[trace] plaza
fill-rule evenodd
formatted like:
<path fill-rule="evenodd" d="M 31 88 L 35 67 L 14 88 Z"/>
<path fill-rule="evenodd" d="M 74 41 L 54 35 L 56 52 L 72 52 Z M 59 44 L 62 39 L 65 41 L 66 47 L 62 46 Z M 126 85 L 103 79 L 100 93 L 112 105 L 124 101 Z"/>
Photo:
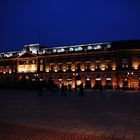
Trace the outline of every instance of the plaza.
<path fill-rule="evenodd" d="M 67 96 L 60 96 L 60 91 L 45 91 L 43 96 L 38 96 L 38 90 L 15 90 L 1 89 L 0 92 L 0 139 L 5 140 L 44 140 L 80 140 L 91 140 L 97 139 L 106 140 L 110 139 L 114 140 L 117 139 L 140 140 L 140 96 L 139 91 L 131 92 L 133 91 L 117 92 L 109 91 L 101 92 L 90 90 L 84 90 L 85 96 L 79 96 L 74 92 L 67 92 Z"/>

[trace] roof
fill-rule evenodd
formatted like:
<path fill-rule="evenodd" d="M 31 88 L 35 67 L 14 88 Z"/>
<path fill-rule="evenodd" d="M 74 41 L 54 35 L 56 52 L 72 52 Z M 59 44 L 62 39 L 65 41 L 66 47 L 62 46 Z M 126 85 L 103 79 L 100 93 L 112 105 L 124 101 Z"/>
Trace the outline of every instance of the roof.
<path fill-rule="evenodd" d="M 122 49 L 140 49 L 140 40 L 127 40 L 123 41 L 117 41 L 111 42 L 112 48 L 113 50 Z"/>
<path fill-rule="evenodd" d="M 15 52 L 6 52 L 0 53 L 0 58 L 13 58 L 18 57 L 24 52 L 30 51 L 30 53 L 38 55 L 50 55 L 57 54 L 72 53 L 89 52 L 106 51 L 114 50 L 127 49 L 140 49 L 140 40 L 124 40 L 122 41 L 116 41 L 108 42 L 104 42 L 89 44 L 73 45 L 69 46 L 51 47 L 52 48 L 41 46 L 43 45 L 36 44 L 26 45 L 22 51 L 20 53 L 19 51 Z M 27 57 L 26 55 L 25 57 Z"/>

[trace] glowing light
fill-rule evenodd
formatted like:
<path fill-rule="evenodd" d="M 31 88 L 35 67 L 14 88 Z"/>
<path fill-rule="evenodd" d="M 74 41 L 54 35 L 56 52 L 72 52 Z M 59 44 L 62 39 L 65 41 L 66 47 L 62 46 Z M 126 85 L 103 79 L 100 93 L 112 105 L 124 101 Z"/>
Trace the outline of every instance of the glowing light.
<path fill-rule="evenodd" d="M 73 73 L 75 70 L 76 69 L 72 69 Z"/>
<path fill-rule="evenodd" d="M 131 72 L 127 72 L 128 75 L 133 75 L 134 73 L 133 72 L 129 73 Z"/>
<path fill-rule="evenodd" d="M 64 79 L 60 78 L 57 80 L 61 81 Z"/>
<path fill-rule="evenodd" d="M 101 81 L 101 78 L 97 78 L 94 80 L 98 81 Z"/>
<path fill-rule="evenodd" d="M 75 51 L 82 51 L 84 49 L 81 47 L 77 47 L 79 48 L 75 48 Z"/>
<path fill-rule="evenodd" d="M 140 62 L 133 62 L 132 66 L 136 71 L 138 69 L 139 63 Z"/>
<path fill-rule="evenodd" d="M 30 45 L 25 45 L 25 47 L 32 46 L 39 46 L 39 44 L 28 44 Z"/>
<path fill-rule="evenodd" d="M 101 70 L 104 71 L 105 69 L 105 67 L 102 67 Z"/>
<path fill-rule="evenodd" d="M 87 75 L 86 80 L 89 81 L 90 81 L 90 77 L 91 76 Z"/>
<path fill-rule="evenodd" d="M 12 57 L 14 55 L 11 53 L 7 54 L 6 52 L 4 55 L 4 57 Z"/>
<path fill-rule="evenodd" d="M 92 46 L 88 46 L 87 49 L 88 50 L 92 50 L 93 49 Z"/>
<path fill-rule="evenodd" d="M 34 64 L 30 65 L 19 65 L 18 68 L 18 72 L 21 73 L 25 73 L 32 72 L 32 73 L 37 71 L 37 66 Z"/>
<path fill-rule="evenodd" d="M 106 78 L 107 81 L 111 81 L 111 78 Z"/>
<path fill-rule="evenodd" d="M 13 73 L 12 72 L 11 68 L 9 71 L 9 74 Z"/>
<path fill-rule="evenodd" d="M 26 77 L 27 81 L 29 78 L 27 75 Z"/>
<path fill-rule="evenodd" d="M 116 70 L 116 67 L 112 67 L 112 70 Z"/>
<path fill-rule="evenodd" d="M 69 51 L 74 51 L 74 48 L 70 48 Z"/>
<path fill-rule="evenodd" d="M 55 48 L 53 51 L 53 53 L 56 53 L 57 52 Z"/>
<path fill-rule="evenodd" d="M 137 70 L 138 68 L 138 66 L 134 66 L 134 69 Z"/>
<path fill-rule="evenodd" d="M 101 47 L 102 46 L 98 45 L 94 47 L 94 51 L 95 50 L 101 49 Z"/>
<path fill-rule="evenodd" d="M 85 71 L 85 69 L 83 68 L 80 70 Z"/>
<path fill-rule="evenodd" d="M 94 69 L 96 68 L 91 68 L 92 71 L 96 70 Z"/>
<path fill-rule="evenodd" d="M 33 49 L 32 52 L 33 54 L 37 54 L 37 50 L 35 49 Z"/>
<path fill-rule="evenodd" d="M 111 45 L 109 43 L 106 47 L 109 49 L 110 47 L 111 49 Z"/>
<path fill-rule="evenodd" d="M 46 69 L 47 74 L 49 71 L 49 69 Z"/>
<path fill-rule="evenodd" d="M 66 49 L 62 48 L 58 50 L 58 53 L 65 52 L 65 50 Z"/>
<path fill-rule="evenodd" d="M 77 80 L 76 83 L 78 87 L 81 83 L 81 80 Z"/>

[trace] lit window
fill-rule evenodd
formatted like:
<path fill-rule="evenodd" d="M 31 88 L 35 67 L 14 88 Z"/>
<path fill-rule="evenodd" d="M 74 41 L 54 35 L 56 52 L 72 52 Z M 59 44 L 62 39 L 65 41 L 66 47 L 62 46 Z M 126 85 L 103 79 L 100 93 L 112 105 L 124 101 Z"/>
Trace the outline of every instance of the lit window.
<path fill-rule="evenodd" d="M 94 47 L 94 51 L 95 50 L 101 49 L 101 45 L 98 45 Z"/>
<path fill-rule="evenodd" d="M 86 77 L 87 82 L 88 81 L 90 81 L 90 76 L 88 74 Z"/>
<path fill-rule="evenodd" d="M 88 50 L 92 50 L 92 46 L 88 46 L 87 49 Z"/>
<path fill-rule="evenodd" d="M 100 77 L 98 78 L 94 79 L 97 81 L 101 81 L 101 78 Z"/>
<path fill-rule="evenodd" d="M 94 69 L 96 68 L 91 68 L 92 71 L 96 70 Z"/>
<path fill-rule="evenodd" d="M 40 61 L 41 65 L 43 62 L 42 58 Z"/>
<path fill-rule="evenodd" d="M 40 65 L 40 71 L 43 71 L 43 65 Z"/>
<path fill-rule="evenodd" d="M 56 53 L 57 52 L 55 48 L 53 51 L 53 53 Z"/>
<path fill-rule="evenodd" d="M 69 51 L 74 51 L 74 48 L 70 48 Z"/>
<path fill-rule="evenodd" d="M 110 47 L 111 49 L 111 45 L 109 43 L 106 47 L 109 49 Z"/>
<path fill-rule="evenodd" d="M 62 48 L 58 50 L 58 53 L 65 52 L 65 50 L 66 49 Z"/>
<path fill-rule="evenodd" d="M 32 60 L 32 64 L 35 64 L 35 60 Z"/>
<path fill-rule="evenodd" d="M 79 48 L 75 48 L 75 51 L 82 51 L 84 49 L 81 47 L 77 47 Z"/>
<path fill-rule="evenodd" d="M 123 59 L 122 62 L 122 68 L 128 68 L 128 59 Z"/>
<path fill-rule="evenodd" d="M 67 64 L 67 70 L 71 70 L 71 64 Z"/>

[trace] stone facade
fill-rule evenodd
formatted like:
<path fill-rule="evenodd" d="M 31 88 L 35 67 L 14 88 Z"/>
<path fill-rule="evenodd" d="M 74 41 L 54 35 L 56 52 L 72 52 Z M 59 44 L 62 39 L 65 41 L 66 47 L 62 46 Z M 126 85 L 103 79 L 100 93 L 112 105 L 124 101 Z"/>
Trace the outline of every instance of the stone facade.
<path fill-rule="evenodd" d="M 21 52 L 5 52 L 0 53 L 0 81 L 3 82 L 7 77 L 13 80 L 14 79 L 20 80 L 24 76 L 26 80 L 35 81 L 47 81 L 51 78 L 58 87 L 62 87 L 62 84 L 66 85 L 68 89 L 73 89 L 79 84 L 83 83 L 84 88 L 93 88 L 116 89 L 140 89 L 140 41 L 122 41 L 120 42 L 113 42 L 99 43 L 80 45 L 68 46 L 58 47 L 46 48 L 38 44 L 26 45 Z"/>

